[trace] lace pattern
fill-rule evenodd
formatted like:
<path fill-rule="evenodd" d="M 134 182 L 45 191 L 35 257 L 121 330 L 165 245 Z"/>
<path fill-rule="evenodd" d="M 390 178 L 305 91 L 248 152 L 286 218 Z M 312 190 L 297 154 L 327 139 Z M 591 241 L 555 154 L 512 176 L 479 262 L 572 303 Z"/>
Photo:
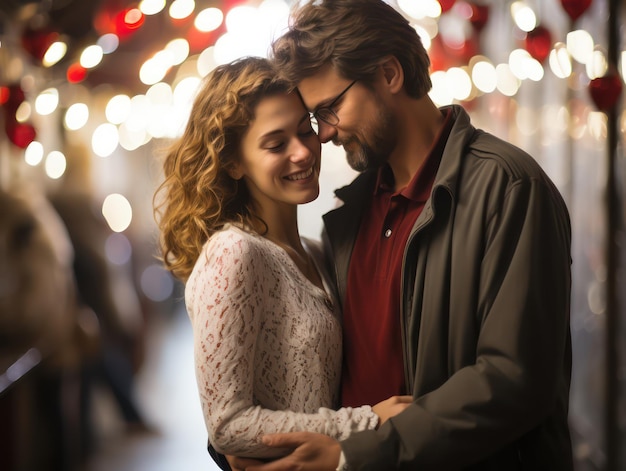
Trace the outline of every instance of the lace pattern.
<path fill-rule="evenodd" d="M 332 410 L 337 405 L 341 363 L 341 328 L 327 293 L 310 282 L 300 271 L 284 250 L 265 238 L 228 225 L 206 243 L 186 286 L 185 298 L 194 333 L 194 356 L 197 382 L 206 425 L 211 443 L 221 453 L 253 457 L 272 457 L 285 453 L 265 446 L 259 441 L 262 434 L 306 430 L 326 434 L 341 441 L 353 431 L 374 428 L 379 420 L 369 406 Z"/>

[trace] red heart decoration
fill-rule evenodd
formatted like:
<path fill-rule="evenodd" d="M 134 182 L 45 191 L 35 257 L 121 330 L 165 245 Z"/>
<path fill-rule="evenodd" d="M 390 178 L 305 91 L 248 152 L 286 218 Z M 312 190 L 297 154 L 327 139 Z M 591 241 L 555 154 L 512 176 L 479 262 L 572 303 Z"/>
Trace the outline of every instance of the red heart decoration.
<path fill-rule="evenodd" d="M 588 9 L 592 2 L 592 0 L 561 0 L 561 3 L 564 9 L 573 21 L 575 21 Z"/>
<path fill-rule="evenodd" d="M 7 135 L 10 141 L 18 147 L 24 149 L 36 138 L 36 130 L 31 124 L 25 123 L 20 123 L 13 121 L 8 121 L 5 127 Z"/>
<path fill-rule="evenodd" d="M 588 88 L 591 97 L 596 106 L 600 111 L 607 112 L 613 108 L 617 101 L 622 91 L 622 79 L 616 72 L 612 70 L 604 76 L 596 78 L 590 81 Z"/>
<path fill-rule="evenodd" d="M 481 5 L 473 3 L 470 3 L 470 5 L 472 12 L 469 20 L 475 30 L 479 32 L 483 29 L 487 22 L 489 18 L 489 6 L 485 5 Z"/>
<path fill-rule="evenodd" d="M 13 84 L 6 87 L 8 95 L 5 101 L 6 107 L 9 111 L 13 115 L 20 105 L 25 99 L 25 95 L 23 90 L 19 84 Z"/>
<path fill-rule="evenodd" d="M 442 13 L 444 13 L 451 9 L 453 6 L 456 0 L 438 0 L 439 3 L 441 7 Z"/>
<path fill-rule="evenodd" d="M 49 47 L 58 39 L 59 33 L 50 29 L 51 28 L 46 27 L 39 29 L 35 29 L 28 27 L 23 32 L 21 38 L 22 45 L 26 52 L 36 59 L 41 61 Z"/>
<path fill-rule="evenodd" d="M 552 47 L 552 37 L 550 31 L 546 28 L 540 25 L 539 25 L 531 31 L 527 33 L 524 42 L 525 49 L 528 51 L 531 56 L 541 63 L 547 58 Z"/>

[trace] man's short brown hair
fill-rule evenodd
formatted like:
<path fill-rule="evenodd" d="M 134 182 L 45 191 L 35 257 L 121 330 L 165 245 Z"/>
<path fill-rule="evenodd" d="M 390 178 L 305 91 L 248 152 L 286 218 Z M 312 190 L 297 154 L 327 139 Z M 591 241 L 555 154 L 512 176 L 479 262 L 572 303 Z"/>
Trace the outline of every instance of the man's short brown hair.
<path fill-rule="evenodd" d="M 330 65 L 344 78 L 372 83 L 378 66 L 387 56 L 395 56 L 403 67 L 405 78 L 404 87 L 409 96 L 420 98 L 428 92 L 432 85 L 429 73 L 430 60 L 416 31 L 400 13 L 382 0 L 314 0 L 293 11 L 289 30 L 274 42 L 272 49 L 273 58 L 282 74 L 290 81 L 297 84 L 301 80 L 314 74 L 324 66 Z"/>

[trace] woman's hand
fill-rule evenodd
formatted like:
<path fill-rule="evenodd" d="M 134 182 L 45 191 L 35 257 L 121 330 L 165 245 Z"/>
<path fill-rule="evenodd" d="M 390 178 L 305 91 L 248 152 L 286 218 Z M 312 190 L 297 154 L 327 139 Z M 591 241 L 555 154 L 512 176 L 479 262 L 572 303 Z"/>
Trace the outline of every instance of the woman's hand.
<path fill-rule="evenodd" d="M 405 395 L 403 396 L 393 396 L 385 400 L 380 402 L 372 407 L 373 412 L 378 415 L 379 419 L 378 427 L 388 420 L 389 418 L 394 416 L 405 410 L 412 402 L 413 396 Z"/>

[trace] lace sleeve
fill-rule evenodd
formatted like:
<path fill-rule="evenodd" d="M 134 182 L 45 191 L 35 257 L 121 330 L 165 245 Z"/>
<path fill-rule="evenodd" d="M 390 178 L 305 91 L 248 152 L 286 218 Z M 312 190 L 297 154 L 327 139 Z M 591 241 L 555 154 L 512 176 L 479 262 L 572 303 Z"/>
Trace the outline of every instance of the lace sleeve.
<path fill-rule="evenodd" d="M 274 329 L 266 313 L 276 308 L 272 305 L 282 302 L 275 291 L 279 280 L 263 247 L 250 243 L 244 238 L 232 238 L 220 237 L 210 242 L 205 249 L 187 285 L 186 300 L 194 332 L 194 351 L 197 381 L 205 420 L 211 443 L 221 453 L 260 458 L 279 456 L 287 451 L 270 449 L 259 442 L 263 434 L 304 430 L 327 434 L 337 439 L 344 439 L 353 431 L 376 427 L 378 419 L 369 406 L 331 410 L 332 404 L 324 404 L 313 413 L 304 413 L 297 410 L 270 410 L 255 397 L 255 381 L 259 381 L 258 376 L 269 375 L 264 371 L 256 371 L 255 355 L 272 355 L 278 348 L 267 341 L 266 331 Z M 277 357 L 277 370 L 287 373 L 287 369 L 296 367 L 296 359 Z M 273 395 L 295 395 L 281 387 L 280 381 L 273 380 Z"/>

